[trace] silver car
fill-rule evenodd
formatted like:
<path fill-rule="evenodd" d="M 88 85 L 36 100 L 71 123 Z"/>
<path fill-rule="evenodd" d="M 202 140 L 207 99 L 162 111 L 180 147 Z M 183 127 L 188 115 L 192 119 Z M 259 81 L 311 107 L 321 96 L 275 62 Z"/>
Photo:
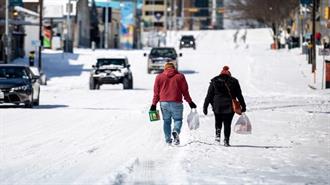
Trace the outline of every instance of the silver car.
<path fill-rule="evenodd" d="M 176 52 L 175 48 L 167 47 L 159 47 L 157 48 L 152 48 L 148 56 L 147 69 L 148 74 L 149 74 L 153 71 L 155 71 L 159 72 L 163 71 L 164 65 L 165 63 L 169 61 L 173 62 L 177 70 L 178 68 L 178 56 Z M 145 58 L 147 55 L 145 52 L 144 54 Z M 182 55 L 180 52 L 179 56 L 181 57 Z"/>

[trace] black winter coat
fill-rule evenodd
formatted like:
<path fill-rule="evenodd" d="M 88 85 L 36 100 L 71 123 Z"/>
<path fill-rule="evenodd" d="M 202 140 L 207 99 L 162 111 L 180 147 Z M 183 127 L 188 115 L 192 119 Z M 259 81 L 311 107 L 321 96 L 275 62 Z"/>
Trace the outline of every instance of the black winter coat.
<path fill-rule="evenodd" d="M 213 109 L 214 113 L 218 114 L 222 114 L 233 113 L 232 103 L 230 94 L 228 93 L 228 89 L 226 88 L 225 83 L 227 84 L 230 90 L 230 92 L 233 97 L 233 98 L 237 98 L 241 105 L 243 111 L 244 110 L 245 112 L 246 106 L 244 99 L 242 95 L 240 86 L 238 81 L 236 78 L 226 75 L 220 75 L 215 77 L 211 80 L 207 95 L 204 102 L 204 110 L 207 109 L 208 105 L 211 104 Z"/>

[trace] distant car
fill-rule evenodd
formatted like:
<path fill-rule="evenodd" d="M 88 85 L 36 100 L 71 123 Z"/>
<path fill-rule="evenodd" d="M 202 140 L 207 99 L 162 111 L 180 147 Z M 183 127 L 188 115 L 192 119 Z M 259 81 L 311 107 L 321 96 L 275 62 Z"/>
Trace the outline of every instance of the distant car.
<path fill-rule="evenodd" d="M 180 44 L 179 47 L 180 49 L 185 48 L 191 48 L 196 49 L 196 43 L 195 39 L 193 35 L 183 35 L 180 40 Z"/>
<path fill-rule="evenodd" d="M 0 67 L 0 104 L 5 103 L 12 103 L 18 105 L 22 103 L 28 108 L 32 108 L 34 106 L 38 106 L 40 97 L 40 89 L 39 76 L 34 74 L 28 66 L 20 65 L 14 65 L 2 64 Z"/>
<path fill-rule="evenodd" d="M 301 38 L 297 37 L 290 36 L 287 42 L 288 46 L 289 49 L 296 48 L 300 47 L 300 39 Z"/>
<path fill-rule="evenodd" d="M 90 77 L 89 85 L 91 90 L 100 89 L 100 86 L 104 84 L 118 84 L 122 83 L 123 85 L 123 89 L 132 89 L 133 87 L 133 78 L 132 73 L 130 69 L 130 64 L 128 63 L 128 59 L 125 57 L 117 57 L 113 58 L 98 58 L 95 66 L 94 64 L 91 72 Z"/>
<path fill-rule="evenodd" d="M 169 61 L 172 61 L 178 70 L 178 56 L 175 49 L 176 48 L 168 47 L 158 47 L 156 48 L 152 48 L 148 56 L 147 69 L 148 74 L 149 74 L 153 71 L 162 71 L 164 67 L 164 64 Z M 144 56 L 147 56 L 146 52 L 145 54 L 144 52 Z M 180 56 L 182 56 L 181 52 L 179 55 Z"/>

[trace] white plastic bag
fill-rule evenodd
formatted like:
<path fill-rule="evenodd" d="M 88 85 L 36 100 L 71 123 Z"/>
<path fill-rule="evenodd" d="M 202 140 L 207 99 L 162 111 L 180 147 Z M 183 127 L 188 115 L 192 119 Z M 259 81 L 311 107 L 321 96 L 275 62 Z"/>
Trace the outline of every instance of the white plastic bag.
<path fill-rule="evenodd" d="M 242 113 L 242 114 L 237 121 L 234 127 L 234 131 L 239 134 L 251 134 L 252 130 L 252 128 L 251 123 L 249 119 L 245 113 Z"/>
<path fill-rule="evenodd" d="M 190 130 L 195 130 L 199 128 L 199 116 L 196 109 L 191 109 L 191 111 L 188 115 L 187 118 L 188 126 Z"/>

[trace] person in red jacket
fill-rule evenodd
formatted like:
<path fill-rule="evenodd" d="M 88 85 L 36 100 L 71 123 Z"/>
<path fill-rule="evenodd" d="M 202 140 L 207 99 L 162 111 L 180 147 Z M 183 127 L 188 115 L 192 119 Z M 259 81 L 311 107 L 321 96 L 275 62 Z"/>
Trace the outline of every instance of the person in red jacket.
<path fill-rule="evenodd" d="M 171 132 L 172 131 L 174 145 L 180 144 L 179 135 L 182 127 L 183 111 L 182 96 L 187 101 L 192 109 L 197 107 L 195 103 L 192 100 L 190 96 L 187 83 L 184 75 L 176 70 L 174 64 L 168 61 L 164 66 L 164 71 L 156 76 L 154 84 L 154 92 L 152 104 L 150 108 L 151 112 L 152 111 L 156 110 L 156 106 L 159 101 L 164 123 L 163 130 L 165 135 L 165 139 L 166 143 L 170 144 L 172 143 Z M 174 125 L 173 132 L 171 127 L 172 119 L 174 120 Z"/>

